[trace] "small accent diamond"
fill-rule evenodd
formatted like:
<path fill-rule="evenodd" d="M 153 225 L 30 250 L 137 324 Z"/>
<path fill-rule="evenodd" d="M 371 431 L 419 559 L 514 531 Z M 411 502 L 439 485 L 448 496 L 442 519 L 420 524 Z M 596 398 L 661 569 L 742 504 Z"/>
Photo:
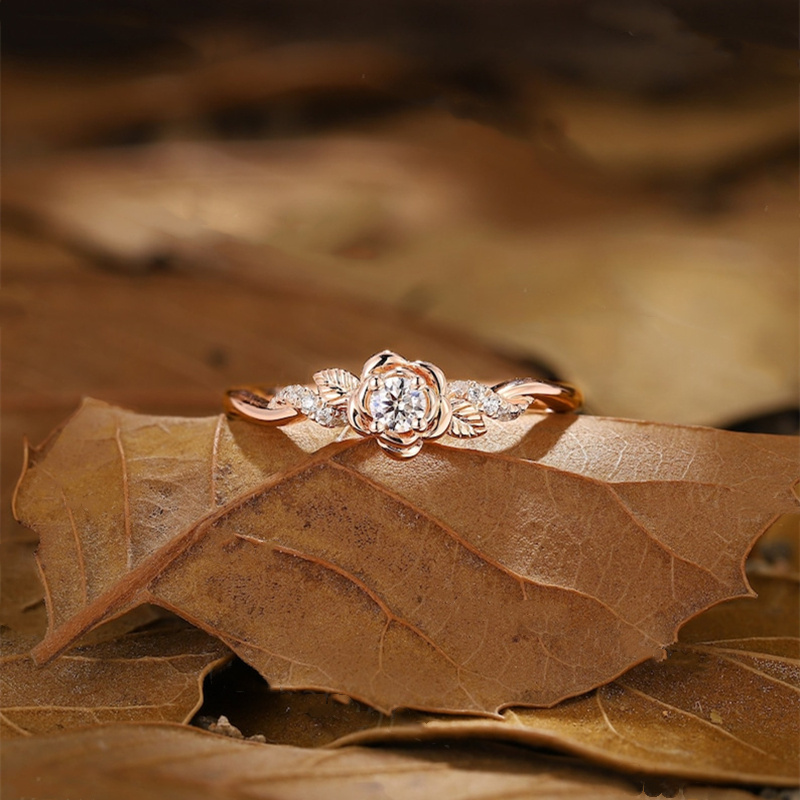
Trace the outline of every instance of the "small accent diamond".
<path fill-rule="evenodd" d="M 527 408 L 530 403 L 530 399 L 511 402 L 506 400 L 487 386 L 474 381 L 453 381 L 448 386 L 448 393 L 451 399 L 464 399 L 488 417 L 501 421 L 507 421 L 512 420 L 521 415 Z"/>
<path fill-rule="evenodd" d="M 488 416 L 493 417 L 501 410 L 502 402 L 500 398 L 495 394 L 488 394 L 483 400 L 481 404 L 481 408 Z"/>
<path fill-rule="evenodd" d="M 301 413 L 324 427 L 339 427 L 347 425 L 343 410 L 328 405 L 317 392 L 308 387 L 300 385 L 292 385 L 280 389 L 270 402 L 270 406 L 274 408 L 287 405 L 291 406 Z"/>
<path fill-rule="evenodd" d="M 320 397 L 309 390 L 306 390 L 307 392 L 300 401 L 299 406 L 299 411 L 308 416 L 314 415 L 322 406 L 322 401 Z"/>
<path fill-rule="evenodd" d="M 312 419 L 325 427 L 339 427 L 345 424 L 343 416 L 335 409 L 329 406 L 325 405 L 312 414 Z"/>
<path fill-rule="evenodd" d="M 281 389 L 273 398 L 273 402 L 280 405 L 289 405 L 295 408 L 299 408 L 302 400 L 305 395 L 310 393 L 309 389 L 301 385 L 291 385 Z"/>
<path fill-rule="evenodd" d="M 470 399 L 469 394 L 470 390 L 481 385 L 474 381 L 467 381 L 459 380 L 449 382 L 447 388 L 447 394 L 452 398 Z"/>
<path fill-rule="evenodd" d="M 467 393 L 467 399 L 476 407 L 481 406 L 487 396 L 489 395 L 490 391 L 487 387 L 480 384 L 475 383 L 469 386 Z"/>

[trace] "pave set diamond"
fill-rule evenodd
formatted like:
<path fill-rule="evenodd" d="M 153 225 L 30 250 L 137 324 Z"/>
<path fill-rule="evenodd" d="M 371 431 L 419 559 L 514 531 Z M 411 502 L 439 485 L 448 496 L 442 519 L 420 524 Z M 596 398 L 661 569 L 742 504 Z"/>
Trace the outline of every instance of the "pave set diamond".
<path fill-rule="evenodd" d="M 347 426 L 347 421 L 343 408 L 331 406 L 320 395 L 319 391 L 306 386 L 296 384 L 281 388 L 270 401 L 270 407 L 275 408 L 288 405 L 315 422 L 325 427 L 334 428 Z"/>
<path fill-rule="evenodd" d="M 500 421 L 506 421 L 514 419 L 522 414 L 527 409 L 531 402 L 531 398 L 525 398 L 513 403 L 506 400 L 491 388 L 475 381 L 453 381 L 448 384 L 448 394 L 451 400 L 465 400 L 488 417 Z"/>

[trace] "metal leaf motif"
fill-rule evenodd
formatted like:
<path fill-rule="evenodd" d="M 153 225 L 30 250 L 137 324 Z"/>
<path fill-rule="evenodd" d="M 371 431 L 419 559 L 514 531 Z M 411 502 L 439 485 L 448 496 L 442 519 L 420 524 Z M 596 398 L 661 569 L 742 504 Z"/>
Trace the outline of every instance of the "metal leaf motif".
<path fill-rule="evenodd" d="M 452 408 L 452 417 L 450 427 L 448 433 L 453 436 L 461 438 L 473 438 L 484 434 L 486 430 L 482 415 L 478 409 L 472 404 L 465 400 L 454 400 Z"/>
<path fill-rule="evenodd" d="M 333 407 L 338 407 L 345 404 L 349 396 L 357 388 L 359 380 L 355 375 L 346 370 L 338 368 L 331 368 L 315 373 L 313 377 L 314 381 L 319 388 L 320 395 L 327 404 Z"/>

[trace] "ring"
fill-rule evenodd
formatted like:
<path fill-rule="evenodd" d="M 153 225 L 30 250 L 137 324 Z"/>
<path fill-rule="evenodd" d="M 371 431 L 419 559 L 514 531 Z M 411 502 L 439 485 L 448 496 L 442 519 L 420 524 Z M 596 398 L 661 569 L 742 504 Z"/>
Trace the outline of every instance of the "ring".
<path fill-rule="evenodd" d="M 417 455 L 426 439 L 436 439 L 446 434 L 458 438 L 473 438 L 487 433 L 485 418 L 503 422 L 515 419 L 528 410 L 562 412 L 576 411 L 582 404 L 581 392 L 569 384 L 528 378 L 519 378 L 489 386 L 473 381 L 447 381 L 441 369 L 425 361 L 409 361 L 390 351 L 382 351 L 367 360 L 359 377 L 343 369 L 335 368 L 323 370 L 313 375 L 314 385 L 292 385 L 269 391 L 256 387 L 241 387 L 227 390 L 225 404 L 228 413 L 259 424 L 283 424 L 306 418 L 328 428 L 345 428 L 363 436 L 374 436 L 385 451 L 399 459 Z"/>

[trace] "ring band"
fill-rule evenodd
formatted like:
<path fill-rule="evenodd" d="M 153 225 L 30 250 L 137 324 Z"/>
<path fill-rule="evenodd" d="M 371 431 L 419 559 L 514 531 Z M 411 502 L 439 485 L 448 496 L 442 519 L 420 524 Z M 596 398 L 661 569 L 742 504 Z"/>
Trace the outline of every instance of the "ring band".
<path fill-rule="evenodd" d="M 442 371 L 432 363 L 408 360 L 390 351 L 383 351 L 368 359 L 359 377 L 343 369 L 333 368 L 314 373 L 312 386 L 292 385 L 268 391 L 255 387 L 233 388 L 226 393 L 225 406 L 229 414 L 260 424 L 280 425 L 306 417 L 327 428 L 348 428 L 363 436 L 376 436 L 380 446 L 394 457 L 409 458 L 418 453 L 425 439 L 436 439 L 446 434 L 460 438 L 478 437 L 486 432 L 485 418 L 508 422 L 528 410 L 562 412 L 576 411 L 582 404 L 581 392 L 569 384 L 530 378 L 520 378 L 489 386 L 473 381 L 447 381 Z"/>

